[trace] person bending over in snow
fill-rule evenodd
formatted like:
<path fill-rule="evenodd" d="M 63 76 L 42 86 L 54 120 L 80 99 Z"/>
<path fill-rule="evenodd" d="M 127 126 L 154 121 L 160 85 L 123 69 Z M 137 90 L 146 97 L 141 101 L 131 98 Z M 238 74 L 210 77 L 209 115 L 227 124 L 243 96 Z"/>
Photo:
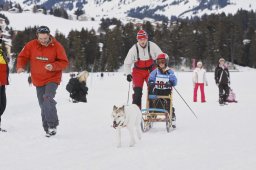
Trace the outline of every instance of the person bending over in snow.
<path fill-rule="evenodd" d="M 86 81 L 89 75 L 90 74 L 86 71 L 82 71 L 77 77 L 71 77 L 71 78 L 68 83 L 66 87 L 66 90 L 70 93 L 70 97 L 72 98 L 73 103 L 82 102 L 87 102 L 87 100 L 86 96 L 88 91 L 88 87 L 86 87 Z"/>

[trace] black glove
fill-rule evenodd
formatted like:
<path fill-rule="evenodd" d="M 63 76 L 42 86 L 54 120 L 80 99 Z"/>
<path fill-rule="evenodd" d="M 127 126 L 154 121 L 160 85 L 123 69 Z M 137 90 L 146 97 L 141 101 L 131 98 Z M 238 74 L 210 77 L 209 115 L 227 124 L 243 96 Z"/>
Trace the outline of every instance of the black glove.
<path fill-rule="evenodd" d="M 154 81 L 149 81 L 148 84 L 149 87 L 154 88 L 155 84 Z"/>
<path fill-rule="evenodd" d="M 165 87 L 168 88 L 172 87 L 172 83 L 170 82 L 166 82 Z"/>
<path fill-rule="evenodd" d="M 29 85 L 31 85 L 32 81 L 31 76 L 30 77 L 29 75 L 28 80 Z"/>
<path fill-rule="evenodd" d="M 130 82 L 132 81 L 132 76 L 133 75 L 129 74 L 127 76 L 127 81 Z"/>

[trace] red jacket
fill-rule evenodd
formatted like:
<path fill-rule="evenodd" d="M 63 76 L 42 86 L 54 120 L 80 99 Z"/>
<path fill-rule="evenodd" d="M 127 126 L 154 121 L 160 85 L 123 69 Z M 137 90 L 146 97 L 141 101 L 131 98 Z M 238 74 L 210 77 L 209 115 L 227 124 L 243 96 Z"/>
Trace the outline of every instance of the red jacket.
<path fill-rule="evenodd" d="M 54 82 L 58 84 L 60 84 L 62 72 L 62 70 L 66 68 L 68 64 L 68 60 L 65 51 L 63 47 L 57 40 L 52 37 L 51 36 L 51 41 L 48 46 L 44 46 L 39 43 L 37 39 L 31 41 L 27 43 L 19 54 L 17 60 L 17 69 L 20 68 L 25 68 L 26 65 L 29 60 L 30 62 L 30 66 L 32 82 L 35 86 L 43 86 L 50 82 Z M 51 71 L 46 70 L 45 67 L 48 64 L 52 64 L 53 68 Z"/>
<path fill-rule="evenodd" d="M 0 86 L 3 85 L 7 85 L 9 84 L 8 79 L 9 72 L 8 63 L 6 56 L 3 52 L 1 48 L 0 50 L 1 59 L 0 61 L 2 61 L 4 62 L 0 62 Z"/>

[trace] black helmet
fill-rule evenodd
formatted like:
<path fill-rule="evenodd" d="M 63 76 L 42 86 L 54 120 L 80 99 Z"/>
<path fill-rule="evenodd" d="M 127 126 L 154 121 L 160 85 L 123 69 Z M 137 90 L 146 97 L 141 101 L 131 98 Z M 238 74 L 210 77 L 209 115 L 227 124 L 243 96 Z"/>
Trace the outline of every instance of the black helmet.
<path fill-rule="evenodd" d="M 50 29 L 46 26 L 41 26 L 37 28 L 36 32 L 37 34 L 40 33 L 45 33 L 49 34 L 50 33 Z"/>

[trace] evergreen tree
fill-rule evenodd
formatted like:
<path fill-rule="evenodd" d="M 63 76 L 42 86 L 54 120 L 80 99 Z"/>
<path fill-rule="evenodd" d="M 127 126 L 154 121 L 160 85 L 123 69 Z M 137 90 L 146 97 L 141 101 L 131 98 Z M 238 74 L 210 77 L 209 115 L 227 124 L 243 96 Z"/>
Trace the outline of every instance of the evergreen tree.
<path fill-rule="evenodd" d="M 116 26 L 113 30 L 110 30 L 106 32 L 106 52 L 105 57 L 106 57 L 104 61 L 106 61 L 105 70 L 106 71 L 116 71 L 121 65 L 122 55 L 121 57 L 122 53 L 120 46 L 122 46 L 122 33 L 120 27 Z"/>

